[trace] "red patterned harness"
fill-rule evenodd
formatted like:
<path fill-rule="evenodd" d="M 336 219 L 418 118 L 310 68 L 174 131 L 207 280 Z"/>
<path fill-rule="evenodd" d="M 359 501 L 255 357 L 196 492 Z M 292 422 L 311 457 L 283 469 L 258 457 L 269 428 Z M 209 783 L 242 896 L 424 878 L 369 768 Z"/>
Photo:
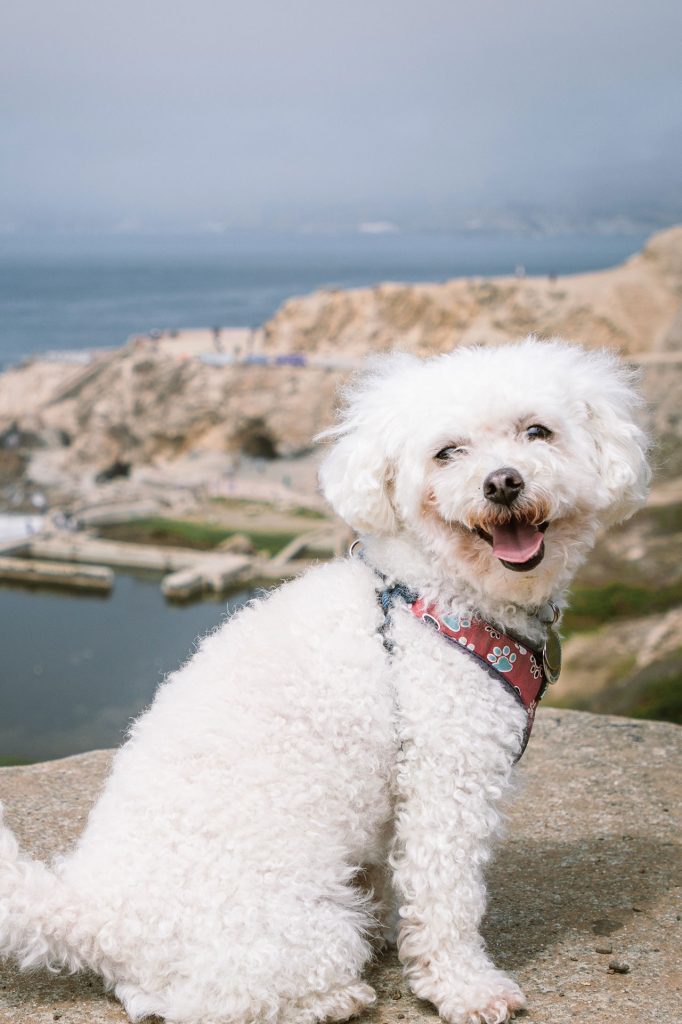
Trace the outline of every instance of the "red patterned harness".
<path fill-rule="evenodd" d="M 510 692 L 526 711 L 527 721 L 521 750 L 517 758 L 521 757 L 526 748 L 534 720 L 536 708 L 546 689 L 547 681 L 543 668 L 542 655 L 477 617 L 451 613 L 444 615 L 438 613 L 434 605 L 428 605 L 421 599 L 406 602 L 409 609 L 414 616 L 438 631 L 446 639 L 474 658 Z"/>
<path fill-rule="evenodd" d="M 413 615 L 439 632 L 445 640 L 456 645 L 462 652 L 476 659 L 481 667 L 498 680 L 526 711 L 526 723 L 521 748 L 516 758 L 517 762 L 525 751 L 531 732 L 537 706 L 548 685 L 558 674 L 558 667 L 553 678 L 551 674 L 552 666 L 546 671 L 544 654 L 533 649 L 476 616 L 456 613 L 439 614 L 434 603 L 428 604 L 403 584 L 398 583 L 384 587 L 377 595 L 385 620 L 380 628 L 386 650 L 391 654 L 393 642 L 389 635 L 391 610 L 397 599 L 401 600 Z M 376 575 L 386 584 L 386 578 L 375 568 Z M 355 552 L 352 545 L 351 555 Z"/>

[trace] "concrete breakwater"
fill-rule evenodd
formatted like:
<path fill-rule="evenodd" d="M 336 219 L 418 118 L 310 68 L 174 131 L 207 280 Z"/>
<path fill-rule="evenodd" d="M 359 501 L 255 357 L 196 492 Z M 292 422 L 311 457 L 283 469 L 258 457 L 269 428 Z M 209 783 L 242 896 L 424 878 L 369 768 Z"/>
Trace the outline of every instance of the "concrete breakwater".
<path fill-rule="evenodd" d="M 25 584 L 62 587 L 72 589 L 108 592 L 113 585 L 113 572 L 105 566 L 83 566 L 67 562 L 60 564 L 49 561 L 0 556 L 0 580 Z"/>
<path fill-rule="evenodd" d="M 329 526 L 302 532 L 271 558 L 225 551 L 198 551 L 187 548 L 152 545 L 110 540 L 65 531 L 40 533 L 0 545 L 0 580 L 85 589 L 108 590 L 113 584 L 112 568 L 153 571 L 164 573 L 160 586 L 167 599 L 184 600 L 208 592 L 224 593 L 237 583 L 259 578 L 278 580 L 295 574 L 310 563 L 297 557 L 310 546 L 329 541 Z"/>

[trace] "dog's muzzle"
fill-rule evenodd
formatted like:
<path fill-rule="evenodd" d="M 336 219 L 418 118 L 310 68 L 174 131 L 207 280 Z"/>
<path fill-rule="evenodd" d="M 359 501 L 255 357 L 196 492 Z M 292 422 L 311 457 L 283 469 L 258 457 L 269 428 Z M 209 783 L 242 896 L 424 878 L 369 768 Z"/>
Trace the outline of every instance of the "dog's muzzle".
<path fill-rule="evenodd" d="M 538 523 L 533 521 L 530 516 L 514 509 L 515 504 L 524 505 L 518 500 L 525 488 L 525 482 L 520 472 L 514 467 L 504 466 L 488 474 L 483 483 L 483 492 L 486 499 L 501 512 L 507 509 L 509 514 L 505 522 L 497 523 L 490 519 L 489 531 L 480 526 L 475 531 L 492 546 L 493 552 L 506 568 L 519 572 L 531 571 L 540 564 L 544 556 L 544 533 L 548 526 L 547 522 Z"/>

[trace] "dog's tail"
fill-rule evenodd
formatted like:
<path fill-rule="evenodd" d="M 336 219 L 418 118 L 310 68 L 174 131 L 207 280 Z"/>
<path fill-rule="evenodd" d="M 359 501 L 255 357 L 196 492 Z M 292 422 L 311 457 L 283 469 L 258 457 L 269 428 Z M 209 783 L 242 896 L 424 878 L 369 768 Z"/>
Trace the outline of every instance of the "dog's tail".
<path fill-rule="evenodd" d="M 56 969 L 65 967 L 73 971 L 92 962 L 88 953 L 91 943 L 78 926 L 77 898 L 55 872 L 42 863 L 22 854 L 14 836 L 2 819 L 2 806 L 0 803 L 0 957 L 11 957 L 24 969 L 41 966 Z"/>

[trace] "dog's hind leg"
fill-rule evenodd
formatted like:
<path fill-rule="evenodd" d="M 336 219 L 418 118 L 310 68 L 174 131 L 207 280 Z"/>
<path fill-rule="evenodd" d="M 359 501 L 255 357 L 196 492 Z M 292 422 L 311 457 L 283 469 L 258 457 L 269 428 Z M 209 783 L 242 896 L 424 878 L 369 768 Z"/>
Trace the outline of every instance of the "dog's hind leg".
<path fill-rule="evenodd" d="M 358 981 L 353 983 L 330 990 L 322 994 L 314 994 L 288 1006 L 284 1011 L 279 1024 L 314 1024 L 326 1021 L 345 1021 L 361 1013 L 376 1002 L 376 994 L 369 984 Z"/>
<path fill-rule="evenodd" d="M 277 1024 L 313 1024 L 324 1021 L 343 1021 L 361 1012 L 376 1001 L 374 990 L 361 980 L 361 974 L 371 954 L 371 947 L 366 935 L 367 925 L 366 915 L 361 910 L 328 900 L 322 900 L 318 903 L 301 906 L 297 917 L 289 922 L 282 952 L 282 983 L 289 997 L 283 1004 Z"/>
<path fill-rule="evenodd" d="M 361 981 L 361 973 L 372 951 L 366 933 L 369 923 L 360 898 L 349 886 L 337 885 L 332 899 L 328 889 L 316 896 L 310 887 L 303 900 L 282 889 L 261 890 L 259 903 L 232 907 L 236 926 L 206 937 L 208 949 L 198 934 L 181 963 L 169 972 L 162 969 L 151 984 L 119 983 L 115 991 L 133 1020 L 154 1014 L 174 1024 L 308 1024 L 349 1019 L 374 1001 L 374 991 Z M 248 939 L 245 934 L 247 920 L 252 928 Z"/>

